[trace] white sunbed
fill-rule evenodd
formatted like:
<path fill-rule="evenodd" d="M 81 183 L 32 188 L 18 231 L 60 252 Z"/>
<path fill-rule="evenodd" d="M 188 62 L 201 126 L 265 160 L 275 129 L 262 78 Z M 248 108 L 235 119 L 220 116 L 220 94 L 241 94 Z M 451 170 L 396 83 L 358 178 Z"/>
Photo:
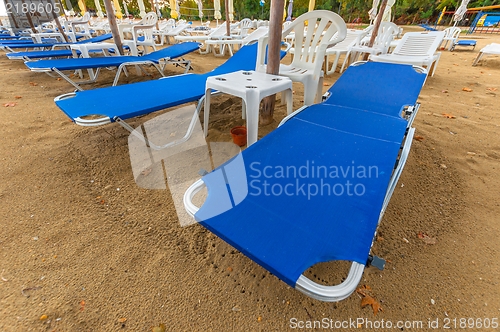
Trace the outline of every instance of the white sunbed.
<path fill-rule="evenodd" d="M 500 55 L 500 44 L 496 43 L 492 43 L 487 45 L 481 49 L 478 55 L 474 61 L 472 65 L 474 66 L 478 65 L 477 64 L 482 58 L 485 54 L 492 55 Z"/>
<path fill-rule="evenodd" d="M 406 33 L 391 54 L 374 55 L 370 55 L 369 60 L 379 62 L 384 62 L 406 64 L 421 66 L 425 66 L 432 76 L 433 76 L 439 60 L 441 53 L 436 51 L 442 42 L 445 34 L 443 31 L 432 31 L 428 32 L 410 32 Z"/>

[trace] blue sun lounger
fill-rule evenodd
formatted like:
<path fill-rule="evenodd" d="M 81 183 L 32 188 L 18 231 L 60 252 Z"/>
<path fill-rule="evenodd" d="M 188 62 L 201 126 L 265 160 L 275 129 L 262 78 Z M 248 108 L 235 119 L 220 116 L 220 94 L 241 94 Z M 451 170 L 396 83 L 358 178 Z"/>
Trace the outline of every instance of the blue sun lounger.
<path fill-rule="evenodd" d="M 92 38 L 81 40 L 75 43 L 23 43 L 25 42 L 19 43 L 0 43 L 0 49 L 5 49 L 11 52 L 15 52 L 14 49 L 32 49 L 36 48 L 43 49 L 48 49 L 48 48 L 52 49 L 62 47 L 68 47 L 73 44 L 80 44 L 91 43 L 102 42 L 111 38 L 112 38 L 112 34 L 102 34 L 104 35 L 97 36 Z"/>
<path fill-rule="evenodd" d="M 197 110 L 198 112 L 202 104 L 202 98 L 205 94 L 205 86 L 207 77 L 228 73 L 240 70 L 254 70 L 257 57 L 257 43 L 243 47 L 224 63 L 215 69 L 205 74 L 195 74 L 191 73 L 161 78 L 157 80 L 76 92 L 65 94 L 55 98 L 56 105 L 71 119 L 78 125 L 87 126 L 97 126 L 116 121 L 128 130 L 133 131 L 123 120 L 199 100 Z M 141 98 L 129 98 L 127 103 L 115 103 L 125 96 L 137 96 Z"/>
<path fill-rule="evenodd" d="M 301 108 L 283 120 L 278 128 L 243 151 L 237 156 L 204 176 L 190 187 L 183 196 L 186 210 L 199 223 L 289 285 L 316 299 L 324 301 L 339 301 L 347 297 L 356 289 L 366 265 L 384 266 L 384 261 L 370 254 L 375 233 L 409 153 L 414 129 L 408 126 L 411 115 L 407 113 L 407 103 L 414 104 L 426 78 L 425 70 L 414 70 L 411 66 L 368 62 L 347 69 L 330 90 L 332 94 L 325 102 Z M 332 286 L 321 285 L 303 275 L 314 264 L 334 260 L 353 262 L 348 275 L 342 283 Z M 201 207 L 194 206 L 192 199 L 206 185 L 209 194 Z M 389 83 L 397 77 L 398 82 L 404 81 L 406 85 L 396 86 Z M 360 82 L 374 91 L 367 91 L 359 86 Z M 387 96 L 394 96 L 398 101 L 389 100 Z"/>
<path fill-rule="evenodd" d="M 100 57 L 80 58 L 58 59 L 30 61 L 24 63 L 32 72 L 56 73 L 70 83 L 78 90 L 82 91 L 80 84 L 95 82 L 98 77 L 101 68 L 112 67 L 118 67 L 113 84 L 114 87 L 118 82 L 121 73 L 128 65 L 153 65 L 163 76 L 163 69 L 166 62 L 185 67 L 187 72 L 190 67 L 190 61 L 182 59 L 184 55 L 199 49 L 200 44 L 193 42 L 186 42 L 172 45 L 157 51 L 141 56 L 110 56 Z M 74 71 L 84 69 L 89 70 L 90 79 L 76 82 L 62 72 L 65 71 Z M 97 69 L 95 73 L 92 69 Z M 174 59 L 181 58 L 178 61 Z"/>

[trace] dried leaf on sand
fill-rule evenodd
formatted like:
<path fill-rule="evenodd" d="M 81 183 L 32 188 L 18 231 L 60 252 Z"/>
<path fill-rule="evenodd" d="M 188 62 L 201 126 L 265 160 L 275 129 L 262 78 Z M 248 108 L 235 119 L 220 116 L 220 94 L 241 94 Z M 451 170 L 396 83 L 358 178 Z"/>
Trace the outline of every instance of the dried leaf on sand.
<path fill-rule="evenodd" d="M 371 287 L 367 285 L 362 285 L 361 287 L 356 290 L 356 292 L 362 296 L 361 303 L 361 307 L 363 308 L 368 305 L 372 306 L 373 311 L 375 316 L 379 311 L 383 311 L 383 310 L 381 306 L 375 298 L 368 293 L 371 291 Z"/>
<path fill-rule="evenodd" d="M 429 245 L 433 245 L 437 243 L 437 242 L 436 238 L 433 238 L 422 232 L 419 232 L 417 235 L 419 239 L 423 240 L 424 242 L 425 243 Z"/>

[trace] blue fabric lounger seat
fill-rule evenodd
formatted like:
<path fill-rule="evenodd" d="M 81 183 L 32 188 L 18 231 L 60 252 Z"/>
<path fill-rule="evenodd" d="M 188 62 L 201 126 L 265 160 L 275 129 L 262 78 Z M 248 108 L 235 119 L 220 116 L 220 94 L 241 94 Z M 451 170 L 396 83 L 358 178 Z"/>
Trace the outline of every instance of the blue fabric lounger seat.
<path fill-rule="evenodd" d="M 412 107 L 416 105 L 417 99 L 422 87 L 420 80 L 414 77 L 425 78 L 426 75 L 417 75 L 416 71 L 421 72 L 426 71 L 422 68 L 409 66 L 401 66 L 397 64 L 370 62 L 369 67 L 360 62 L 350 65 L 350 70 L 342 75 L 342 79 L 337 80 L 333 86 L 326 93 L 327 97 L 324 103 L 334 105 L 363 109 L 368 109 L 373 112 L 395 116 L 403 116 L 408 107 Z"/>
<path fill-rule="evenodd" d="M 25 60 L 28 59 L 51 58 L 66 57 L 73 57 L 73 52 L 69 49 L 54 49 L 56 50 L 38 51 L 16 52 L 11 52 L 6 54 L 7 57 L 14 60 L 19 59 Z M 79 55 L 80 51 L 76 51 L 77 55 Z"/>
<path fill-rule="evenodd" d="M 56 105 L 71 119 L 76 123 L 83 126 L 95 126 L 119 120 L 124 120 L 190 102 L 200 100 L 205 94 L 205 86 L 207 77 L 242 70 L 254 70 L 257 57 L 257 44 L 244 46 L 223 64 L 210 72 L 203 74 L 187 74 L 167 77 L 156 80 L 111 87 L 76 92 L 59 96 L 55 100 Z M 121 97 L 139 95 L 141 98 L 129 98 L 127 103 L 116 103 Z M 99 116 L 99 119 L 86 119 L 90 116 Z"/>
<path fill-rule="evenodd" d="M 416 86 L 422 87 L 427 73 L 419 73 L 410 66 L 366 63 L 347 69 L 331 90 L 340 91 L 352 84 L 343 95 L 334 94 L 329 100 L 344 105 L 336 105 L 326 102 L 302 108 L 286 119 L 282 125 L 232 159 L 205 176 L 190 187 L 184 197 L 186 210 L 202 225 L 288 284 L 314 298 L 325 301 L 339 301 L 349 296 L 355 289 L 369 260 L 370 250 L 376 229 L 408 155 L 414 130 L 408 127 L 407 119 L 392 111 L 384 112 L 382 104 L 387 101 L 384 94 L 379 98 L 373 93 L 374 112 L 368 103 L 355 101 L 360 88 L 355 83 L 361 79 L 378 81 L 378 77 L 369 73 L 375 71 L 389 82 L 392 76 L 384 71 L 400 68 L 400 75 L 409 76 Z M 342 284 L 333 286 L 320 285 L 306 278 L 303 273 L 314 264 L 334 260 L 353 261 L 349 275 Z M 193 205 L 190 200 L 205 184 L 209 196 L 200 208 Z M 420 90 L 407 91 L 405 86 L 397 86 L 397 94 L 409 94 L 405 100 L 416 100 Z M 361 77 L 351 83 L 352 73 Z M 351 102 L 341 102 L 347 98 Z M 406 101 L 398 107 L 402 109 Z"/>
<path fill-rule="evenodd" d="M 453 51 L 457 46 L 464 47 L 472 47 L 472 50 L 474 50 L 477 43 L 477 41 L 475 40 L 457 40 L 452 46 L 450 50 L 451 51 Z"/>
<path fill-rule="evenodd" d="M 37 48 L 43 48 L 48 49 L 46 48 L 63 47 L 68 47 L 72 44 L 78 44 L 98 42 L 102 42 L 111 38 L 112 38 L 112 34 L 105 34 L 91 38 L 81 40 L 75 43 L 17 43 L 4 43 L 0 44 L 0 49 L 7 49 L 14 53 L 14 49 L 21 49 L 26 48 L 24 49 Z"/>
<path fill-rule="evenodd" d="M 122 69 L 127 65 L 149 64 L 158 65 L 162 59 L 180 64 L 183 63 L 188 70 L 190 61 L 177 61 L 172 59 L 183 57 L 184 55 L 199 49 L 200 43 L 190 42 L 172 45 L 160 50 L 152 52 L 143 56 L 112 56 L 102 57 L 80 58 L 57 59 L 30 61 L 25 62 L 26 66 L 32 71 L 39 72 L 55 72 L 78 89 L 82 90 L 79 84 L 93 82 L 97 79 L 97 74 L 88 81 L 80 82 L 76 82 L 66 75 L 61 71 L 88 69 L 98 69 L 108 67 L 118 67 L 118 71 L 115 77 L 114 85 L 116 85 Z M 158 71 L 162 73 L 162 69 L 157 67 Z"/>

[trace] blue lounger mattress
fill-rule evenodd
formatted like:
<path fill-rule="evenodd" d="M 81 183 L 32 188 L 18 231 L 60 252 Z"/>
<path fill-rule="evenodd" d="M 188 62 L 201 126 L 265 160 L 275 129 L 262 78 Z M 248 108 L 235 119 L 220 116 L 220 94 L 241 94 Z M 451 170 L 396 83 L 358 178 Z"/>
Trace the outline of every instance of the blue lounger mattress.
<path fill-rule="evenodd" d="M 74 121 L 86 116 L 96 115 L 107 118 L 112 122 L 117 117 L 123 120 L 186 103 L 198 100 L 204 96 L 206 80 L 209 76 L 219 75 L 240 70 L 254 70 L 257 56 L 257 43 L 244 46 L 223 64 L 212 71 L 204 74 L 187 74 L 167 77 L 157 80 L 77 92 L 69 98 L 55 98 L 56 105 L 69 117 Z M 129 98 L 126 103 L 117 103 L 115 101 L 125 96 L 141 96 Z M 284 52 L 280 55 L 285 56 Z"/>
<path fill-rule="evenodd" d="M 309 107 L 288 121 L 282 126 L 242 152 L 245 172 L 231 165 L 230 161 L 202 178 L 208 188 L 208 198 L 195 216 L 198 222 L 293 287 L 301 274 L 316 263 L 334 260 L 346 260 L 366 264 L 387 189 L 407 126 L 407 121 L 401 118 L 366 111 L 325 104 L 317 104 Z M 221 206 L 227 210 L 221 213 Z"/>
<path fill-rule="evenodd" d="M 201 208 L 192 212 L 198 222 L 291 286 L 296 286 L 301 274 L 316 263 L 337 260 L 352 261 L 363 265 L 367 263 L 374 235 L 379 221 L 386 196 L 391 194 L 401 170 L 393 174 L 395 165 L 403 166 L 408 154 L 400 152 L 403 142 L 408 149 L 411 142 L 406 140 L 410 118 L 403 118 L 402 109 L 415 104 L 427 74 L 408 65 L 369 62 L 351 66 L 330 89 L 331 95 L 325 102 L 307 107 L 293 116 L 280 127 L 246 149 L 239 155 L 202 178 L 208 190 L 208 196 Z M 322 295 L 318 298 L 326 299 L 339 298 L 343 295 Z M 302 281 L 299 288 L 305 287 Z"/>
<path fill-rule="evenodd" d="M 174 58 L 182 56 L 200 48 L 199 44 L 194 42 L 189 42 L 187 43 L 175 44 L 160 50 L 141 56 L 114 56 L 102 57 L 80 58 L 58 59 L 31 61 L 25 63 L 27 67 L 33 70 L 49 69 L 56 68 L 61 71 L 68 70 L 86 69 L 95 68 L 112 67 L 119 66 L 124 63 L 142 61 L 149 61 L 157 63 L 162 59 Z"/>
<path fill-rule="evenodd" d="M 12 49 L 19 48 L 47 48 L 56 46 L 60 47 L 64 46 L 68 46 L 75 43 L 35 43 L 29 42 L 31 43 L 27 43 L 21 42 L 23 43 L 6 43 L 0 44 L 0 46 L 4 46 L 4 47 Z M 88 39 L 83 40 L 76 42 L 76 44 L 79 44 L 95 42 L 101 42 L 106 40 L 112 38 L 112 34 L 104 34 L 99 36 Z"/>
<path fill-rule="evenodd" d="M 405 106 L 415 105 L 426 76 L 415 72 L 412 66 L 408 65 L 374 62 L 369 62 L 368 65 L 351 66 L 328 91 L 331 95 L 324 103 L 329 104 L 364 109 L 368 109 L 373 112 L 395 116 L 400 116 Z"/>

